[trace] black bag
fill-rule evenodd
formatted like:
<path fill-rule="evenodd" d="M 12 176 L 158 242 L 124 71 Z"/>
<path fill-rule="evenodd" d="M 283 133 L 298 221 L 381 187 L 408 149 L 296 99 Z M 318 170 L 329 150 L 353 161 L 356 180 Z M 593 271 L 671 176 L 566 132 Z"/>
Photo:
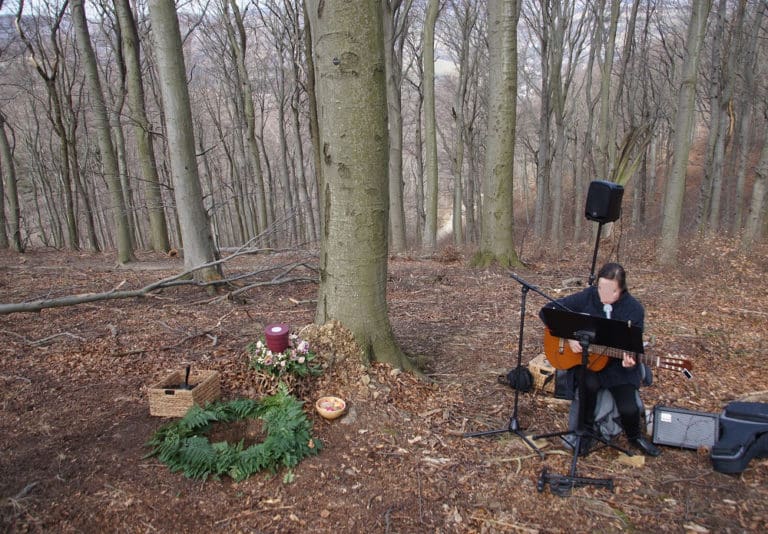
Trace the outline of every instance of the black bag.
<path fill-rule="evenodd" d="M 768 403 L 746 402 L 730 402 L 719 417 L 720 436 L 711 451 L 711 461 L 715 470 L 722 473 L 741 473 L 746 467 L 752 458 L 768 457 Z"/>
<path fill-rule="evenodd" d="M 506 377 L 507 384 L 512 388 L 523 392 L 527 392 L 531 390 L 533 386 L 533 379 L 532 375 L 527 367 L 519 366 L 509 372 Z"/>

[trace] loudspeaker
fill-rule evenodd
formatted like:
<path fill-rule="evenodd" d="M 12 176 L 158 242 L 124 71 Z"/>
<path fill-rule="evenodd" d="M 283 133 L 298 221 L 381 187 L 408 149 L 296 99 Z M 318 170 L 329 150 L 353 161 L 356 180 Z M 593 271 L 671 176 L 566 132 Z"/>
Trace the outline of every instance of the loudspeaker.
<path fill-rule="evenodd" d="M 618 219 L 621 213 L 621 203 L 624 191 L 624 187 L 611 181 L 591 181 L 588 192 L 585 211 L 585 215 L 587 219 L 603 223 L 612 222 Z"/>
<path fill-rule="evenodd" d="M 719 415 L 715 414 L 691 411 L 674 408 L 656 406 L 653 412 L 653 443 L 691 449 L 714 446 L 719 436 Z"/>

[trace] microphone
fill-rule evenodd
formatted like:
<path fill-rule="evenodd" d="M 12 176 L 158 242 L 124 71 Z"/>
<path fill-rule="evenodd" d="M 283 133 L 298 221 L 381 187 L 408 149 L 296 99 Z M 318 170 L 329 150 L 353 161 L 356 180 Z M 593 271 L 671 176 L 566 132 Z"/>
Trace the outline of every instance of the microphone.
<path fill-rule="evenodd" d="M 603 311 L 604 311 L 607 318 L 610 319 L 612 310 L 613 309 L 611 304 L 604 304 L 603 307 Z"/>

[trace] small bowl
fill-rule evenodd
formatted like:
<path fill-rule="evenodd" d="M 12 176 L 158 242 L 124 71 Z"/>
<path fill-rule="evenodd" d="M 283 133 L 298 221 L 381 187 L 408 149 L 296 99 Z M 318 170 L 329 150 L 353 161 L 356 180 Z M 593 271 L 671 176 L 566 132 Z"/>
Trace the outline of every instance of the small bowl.
<path fill-rule="evenodd" d="M 325 419 L 332 420 L 337 418 L 344 414 L 346 407 L 345 401 L 340 398 L 332 396 L 325 396 L 318 399 L 315 404 L 316 411 Z"/>

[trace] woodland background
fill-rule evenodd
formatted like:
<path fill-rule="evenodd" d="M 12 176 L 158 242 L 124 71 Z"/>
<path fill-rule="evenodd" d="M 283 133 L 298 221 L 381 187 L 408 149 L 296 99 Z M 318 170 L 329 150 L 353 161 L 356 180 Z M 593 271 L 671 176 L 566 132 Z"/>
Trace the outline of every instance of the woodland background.
<path fill-rule="evenodd" d="M 579 241 L 590 233 L 581 210 L 589 181 L 600 178 L 625 184 L 624 226 L 675 244 L 678 231 L 743 235 L 747 245 L 764 234 L 765 144 L 765 2 L 595 1 L 508 1 L 508 14 L 516 22 L 516 111 L 512 179 L 515 196 L 504 202 L 515 211 L 517 249 L 525 239 L 545 240 L 557 250 L 566 241 Z M 115 1 L 79 2 L 3 0 L 0 10 L 0 110 L 4 191 L 3 236 L 17 247 L 40 246 L 90 250 L 117 249 L 123 223 L 131 241 L 122 247 L 163 251 L 180 247 L 179 205 L 172 192 L 180 177 L 171 174 L 168 122 L 163 114 L 157 54 L 147 2 Z M 193 123 L 185 134 L 193 135 L 202 199 L 216 245 L 229 248 L 253 241 L 281 247 L 316 241 L 320 236 L 317 165 L 320 152 L 312 133 L 316 108 L 312 65 L 307 56 L 309 31 L 302 2 L 191 1 L 177 5 Z M 471 0 L 436 1 L 381 1 L 389 142 L 390 252 L 435 245 L 440 238 L 458 245 L 480 243 L 486 137 L 493 137 L 496 117 L 489 115 L 489 32 L 486 2 Z M 690 142 L 700 147 L 693 171 L 702 174 L 692 195 L 681 199 Z M 75 6 L 87 17 L 94 64 L 77 44 Z M 107 123 L 113 152 L 95 141 Z M 680 226 L 682 205 L 693 217 Z M 434 81 L 434 98 L 427 88 Z"/>

